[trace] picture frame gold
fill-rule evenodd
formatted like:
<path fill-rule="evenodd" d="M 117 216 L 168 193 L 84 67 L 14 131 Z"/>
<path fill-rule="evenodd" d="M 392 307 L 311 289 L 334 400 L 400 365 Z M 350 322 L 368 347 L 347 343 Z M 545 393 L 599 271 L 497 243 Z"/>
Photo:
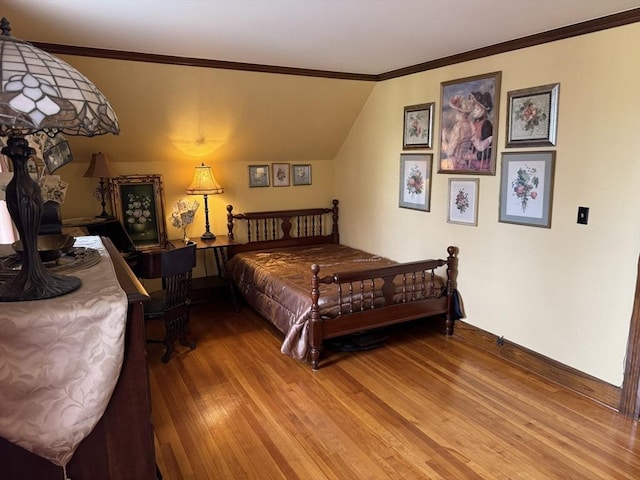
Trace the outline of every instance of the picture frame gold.
<path fill-rule="evenodd" d="M 262 165 L 249 165 L 249 188 L 262 187 L 270 187 L 270 178 L 269 165 L 266 164 Z"/>
<path fill-rule="evenodd" d="M 497 151 L 496 143 L 499 121 L 501 71 L 468 77 L 441 83 L 440 108 L 438 173 L 486 175 L 495 175 Z"/>
<path fill-rule="evenodd" d="M 521 147 L 552 146 L 557 145 L 557 127 L 560 83 L 554 83 L 530 88 L 511 91 L 507 92 L 508 108 L 507 120 L 508 118 L 506 148 Z"/>
<path fill-rule="evenodd" d="M 473 226 L 477 226 L 478 222 L 479 179 L 475 178 L 467 178 L 449 177 L 449 197 L 447 223 Z"/>
<path fill-rule="evenodd" d="M 435 102 L 406 106 L 404 108 L 403 131 L 403 149 L 409 149 L 432 148 L 432 142 L 433 116 Z"/>
<path fill-rule="evenodd" d="M 429 153 L 401 153 L 400 158 L 399 199 L 399 207 L 430 212 L 430 205 L 431 187 L 433 155 Z"/>
<path fill-rule="evenodd" d="M 272 163 L 273 187 L 281 187 L 290 186 L 290 163 Z"/>
<path fill-rule="evenodd" d="M 114 216 L 119 220 L 130 237 L 137 250 L 146 250 L 166 246 L 167 242 L 164 210 L 163 187 L 162 175 L 158 174 L 150 175 L 125 175 L 112 178 L 110 182 L 110 190 L 112 203 L 114 210 Z"/>
<path fill-rule="evenodd" d="M 554 175 L 555 169 L 555 151 L 534 151 L 532 152 L 510 152 L 502 154 L 501 177 L 499 209 L 499 222 L 547 228 L 551 227 Z"/>

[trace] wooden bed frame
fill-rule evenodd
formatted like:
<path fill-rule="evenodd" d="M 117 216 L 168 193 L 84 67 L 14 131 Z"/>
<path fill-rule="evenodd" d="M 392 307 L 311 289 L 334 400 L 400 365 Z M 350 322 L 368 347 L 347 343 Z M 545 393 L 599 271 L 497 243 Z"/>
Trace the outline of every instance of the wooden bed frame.
<path fill-rule="evenodd" d="M 454 291 L 456 287 L 458 247 L 449 246 L 447 259 L 435 259 L 406 263 L 399 263 L 385 267 L 344 272 L 333 272 L 324 276 L 320 276 L 320 268 L 316 263 L 310 266 L 309 290 L 312 302 L 309 337 L 311 366 L 317 370 L 323 340 L 412 320 L 444 314 L 446 335 L 453 335 L 454 319 Z M 319 208 L 233 214 L 233 206 L 227 205 L 228 235 L 231 240 L 237 240 L 236 227 L 243 226 L 243 243 L 231 243 L 228 248 L 229 258 L 240 252 L 328 243 L 339 243 L 338 214 L 338 200 L 333 200 L 333 208 Z M 338 317 L 329 319 L 323 317 L 319 308 L 320 284 L 334 284 L 339 297 L 340 313 Z M 438 298 L 425 298 L 423 294 L 436 269 L 446 266 L 446 294 Z M 375 283 L 382 284 L 384 303 L 381 307 L 366 299 L 368 288 Z M 397 302 L 397 282 L 401 283 L 401 302 Z M 395 291 L 396 303 L 391 301 Z"/>

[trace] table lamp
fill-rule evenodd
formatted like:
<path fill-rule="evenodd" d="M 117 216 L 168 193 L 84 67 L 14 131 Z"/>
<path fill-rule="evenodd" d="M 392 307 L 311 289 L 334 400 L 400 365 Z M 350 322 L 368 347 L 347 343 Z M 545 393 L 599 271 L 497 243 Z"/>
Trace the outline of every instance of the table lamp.
<path fill-rule="evenodd" d="M 17 228 L 22 244 L 21 268 L 18 274 L 0 285 L 0 302 L 46 299 L 71 292 L 81 287 L 81 280 L 77 277 L 53 274 L 44 266 L 38 251 L 38 231 L 43 208 L 43 201 L 40 188 L 28 173 L 27 162 L 36 151 L 28 145 L 25 135 L 43 132 L 51 136 L 60 133 L 71 135 L 94 136 L 108 133 L 119 134 L 119 125 L 116 115 L 108 101 L 92 82 L 70 65 L 22 40 L 12 37 L 8 20 L 3 17 L 0 22 L 0 137 L 8 137 L 5 147 L 0 151 L 12 161 L 14 175 L 6 190 L 6 202 L 12 220 Z"/>
<path fill-rule="evenodd" d="M 188 195 L 204 195 L 205 221 L 205 231 L 201 237 L 202 240 L 215 240 L 215 236 L 210 230 L 208 211 L 208 195 L 212 195 L 224 193 L 224 190 L 216 181 L 210 167 L 203 163 L 199 166 L 196 166 L 192 182 L 189 187 L 185 190 Z"/>
<path fill-rule="evenodd" d="M 105 208 L 106 202 L 105 197 L 108 192 L 108 187 L 107 185 L 108 180 L 114 176 L 110 166 L 110 162 L 107 156 L 101 152 L 96 153 L 98 154 L 92 154 L 89 166 L 83 177 L 99 178 L 99 182 L 98 186 L 94 192 L 94 197 L 101 202 L 102 212 L 95 218 L 113 219 L 114 217 L 106 212 Z"/>

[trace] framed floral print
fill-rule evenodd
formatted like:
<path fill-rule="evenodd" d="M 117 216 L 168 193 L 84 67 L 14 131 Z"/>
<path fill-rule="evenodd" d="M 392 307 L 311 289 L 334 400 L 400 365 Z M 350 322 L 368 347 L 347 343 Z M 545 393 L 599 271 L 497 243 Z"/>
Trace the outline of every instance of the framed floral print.
<path fill-rule="evenodd" d="M 114 210 L 114 216 L 121 222 L 136 248 L 142 250 L 163 247 L 167 244 L 163 197 L 162 175 L 130 175 L 112 178 L 110 184 L 111 199 Z"/>
<path fill-rule="evenodd" d="M 400 155 L 399 201 L 400 208 L 408 208 L 430 212 L 431 175 L 433 156 L 429 154 L 405 153 Z"/>
<path fill-rule="evenodd" d="M 433 117 L 434 103 L 427 103 L 404 107 L 403 138 L 403 149 L 431 148 L 432 144 L 432 137 Z"/>
<path fill-rule="evenodd" d="M 306 185 L 311 185 L 311 167 L 310 163 L 305 165 L 292 165 L 293 173 L 292 175 L 293 179 L 293 186 Z"/>
<path fill-rule="evenodd" d="M 538 151 L 540 152 L 506 153 L 502 154 L 499 218 L 500 222 L 550 228 L 551 220 L 555 158 L 555 151 Z"/>
<path fill-rule="evenodd" d="M 250 165 L 249 168 L 249 188 L 260 187 L 270 187 L 269 165 Z"/>
<path fill-rule="evenodd" d="M 471 178 L 449 178 L 449 201 L 447 223 L 477 226 L 478 200 L 479 180 Z"/>
<path fill-rule="evenodd" d="M 473 174 L 495 175 L 496 165 L 496 156 L 495 141 L 497 134 L 501 76 L 501 71 L 441 83 L 440 131 L 439 133 L 440 145 L 438 173 Z"/>
<path fill-rule="evenodd" d="M 272 163 L 273 183 L 273 187 L 290 186 L 290 165 L 287 163 Z"/>
<path fill-rule="evenodd" d="M 508 133 L 506 141 L 506 147 L 520 147 L 555 146 L 557 142 L 558 101 L 560 84 L 556 83 L 537 87 L 507 92 L 508 104 Z"/>

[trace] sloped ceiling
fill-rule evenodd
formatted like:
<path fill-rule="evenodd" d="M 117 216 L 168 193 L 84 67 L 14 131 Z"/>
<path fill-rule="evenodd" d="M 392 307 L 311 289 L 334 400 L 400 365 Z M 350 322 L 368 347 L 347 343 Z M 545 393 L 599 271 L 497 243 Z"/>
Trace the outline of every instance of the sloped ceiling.
<path fill-rule="evenodd" d="M 116 0 L 100 1 L 78 0 L 2 0 L 2 14 L 12 22 L 14 35 L 25 40 L 95 48 L 298 68 L 366 74 L 378 74 L 547 31 L 639 7 L 640 0 L 212 0 Z"/>
<path fill-rule="evenodd" d="M 194 0 L 1 0 L 1 15 L 10 19 L 13 36 L 33 42 L 123 52 L 130 52 L 352 74 L 364 74 L 370 80 L 380 74 L 638 7 L 640 0 Z M 105 136 L 98 139 L 70 138 L 77 161 L 88 161 L 91 153 L 102 149 L 120 162 L 148 161 L 171 162 L 199 155 L 204 161 L 299 162 L 333 160 L 376 82 L 371 81 L 345 80 L 200 68 L 189 68 L 78 55 L 61 55 L 100 87 L 120 117 L 122 132 L 118 137 Z"/>

